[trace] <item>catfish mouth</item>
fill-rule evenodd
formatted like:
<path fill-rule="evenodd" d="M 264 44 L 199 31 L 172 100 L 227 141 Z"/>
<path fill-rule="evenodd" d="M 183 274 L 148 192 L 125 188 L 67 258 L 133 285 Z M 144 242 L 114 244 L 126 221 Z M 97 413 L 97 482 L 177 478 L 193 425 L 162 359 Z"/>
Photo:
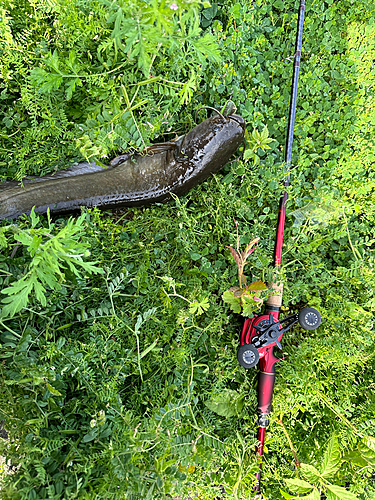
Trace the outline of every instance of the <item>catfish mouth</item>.
<path fill-rule="evenodd" d="M 179 152 L 180 154 L 179 158 L 175 157 L 175 161 L 182 167 L 183 172 L 177 183 L 172 188 L 170 191 L 178 195 L 183 195 L 193 187 L 208 178 L 210 174 L 214 174 L 220 170 L 229 160 L 243 141 L 246 126 L 245 121 L 242 116 L 236 114 L 224 116 L 219 113 L 217 115 L 209 118 L 202 122 L 193 129 L 185 136 Z"/>

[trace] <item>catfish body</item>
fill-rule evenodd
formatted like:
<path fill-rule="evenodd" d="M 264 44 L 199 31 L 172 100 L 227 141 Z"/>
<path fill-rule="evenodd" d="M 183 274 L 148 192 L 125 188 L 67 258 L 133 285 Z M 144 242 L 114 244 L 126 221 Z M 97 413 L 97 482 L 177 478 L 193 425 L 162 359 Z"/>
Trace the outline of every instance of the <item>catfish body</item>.
<path fill-rule="evenodd" d="M 170 199 L 171 193 L 181 196 L 212 174 L 218 171 L 226 164 L 243 140 L 245 128 L 243 117 L 236 115 L 226 117 L 214 116 L 203 121 L 175 143 L 156 144 L 148 148 L 146 155 L 135 154 L 118 157 L 111 162 L 112 166 L 105 168 L 93 163 L 84 162 L 50 175 L 23 180 L 23 187 L 16 182 L 0 182 L 0 220 L 16 218 L 23 214 L 29 214 L 34 205 L 36 212 L 44 213 L 49 209 L 54 214 L 76 211 L 82 207 L 116 208 L 123 206 L 140 206 L 158 202 L 164 202 Z"/>

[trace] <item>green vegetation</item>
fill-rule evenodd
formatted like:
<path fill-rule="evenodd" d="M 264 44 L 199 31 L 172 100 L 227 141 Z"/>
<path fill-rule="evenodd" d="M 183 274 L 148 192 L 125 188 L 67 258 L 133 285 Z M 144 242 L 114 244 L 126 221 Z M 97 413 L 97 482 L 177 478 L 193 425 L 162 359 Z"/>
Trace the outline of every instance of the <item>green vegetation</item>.
<path fill-rule="evenodd" d="M 243 249 L 255 238 L 261 238 L 245 269 L 248 283 L 268 280 L 283 170 L 282 158 L 297 11 L 292 1 L 201 4 L 176 2 L 177 10 L 162 2 L 87 0 L 25 2 L 5 0 L 0 8 L 1 53 L 0 106 L 0 165 L 2 179 L 49 172 L 86 157 L 106 161 L 120 150 L 174 137 L 192 126 L 196 109 L 205 104 L 221 109 L 230 98 L 248 123 L 249 151 L 244 162 L 236 160 L 187 195 L 168 204 L 111 213 L 88 210 L 75 220 L 32 217 L 1 225 L 0 281 L 4 291 L 0 341 L 0 415 L 9 433 L 9 441 L 2 440 L 2 452 L 17 468 L 1 482 L 0 498 L 16 500 L 59 499 L 157 499 L 198 494 L 200 498 L 252 499 L 256 459 L 256 370 L 244 371 L 235 358 L 241 320 L 221 298 L 222 294 L 238 282 L 237 269 L 227 245 L 237 249 L 236 219 L 240 236 L 238 248 Z M 266 443 L 263 478 L 264 498 L 357 499 L 375 499 L 374 324 L 375 173 L 373 128 L 375 123 L 374 72 L 375 9 L 372 1 L 345 0 L 307 3 L 295 142 L 282 272 L 285 279 L 284 312 L 293 312 L 308 304 L 322 312 L 322 327 L 309 333 L 297 327 L 283 339 L 285 361 L 279 363 L 271 424 Z M 23 294 L 12 310 L 7 297 Z"/>

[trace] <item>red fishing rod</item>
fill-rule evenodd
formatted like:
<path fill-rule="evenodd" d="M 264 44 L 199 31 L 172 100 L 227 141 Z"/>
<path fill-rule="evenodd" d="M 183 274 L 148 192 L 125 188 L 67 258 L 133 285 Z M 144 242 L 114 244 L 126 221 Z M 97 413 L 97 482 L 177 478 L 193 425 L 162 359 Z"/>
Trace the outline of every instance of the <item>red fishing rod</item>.
<path fill-rule="evenodd" d="M 255 315 L 245 321 L 240 337 L 240 346 L 237 353 L 237 357 L 240 365 L 247 369 L 255 366 L 259 363 L 258 394 L 258 441 L 259 471 L 256 476 L 255 491 L 260 492 L 260 487 L 263 451 L 264 447 L 265 431 L 269 424 L 275 378 L 275 363 L 280 360 L 273 354 L 275 346 L 282 350 L 281 341 L 284 333 L 297 323 L 307 330 L 314 330 L 321 324 L 321 314 L 314 308 L 307 307 L 298 312 L 279 321 L 279 316 L 282 303 L 283 284 L 277 278 L 282 256 L 286 209 L 288 194 L 286 190 L 280 200 L 279 213 L 276 235 L 274 262 L 274 279 L 270 287 L 273 291 L 273 295 L 269 297 L 265 305 L 265 310 L 263 314 Z M 288 174 L 283 184 L 286 189 L 289 185 L 289 173 L 291 165 L 299 72 L 301 55 L 303 27 L 305 8 L 305 0 L 300 0 L 292 83 L 285 155 L 285 166 Z"/>

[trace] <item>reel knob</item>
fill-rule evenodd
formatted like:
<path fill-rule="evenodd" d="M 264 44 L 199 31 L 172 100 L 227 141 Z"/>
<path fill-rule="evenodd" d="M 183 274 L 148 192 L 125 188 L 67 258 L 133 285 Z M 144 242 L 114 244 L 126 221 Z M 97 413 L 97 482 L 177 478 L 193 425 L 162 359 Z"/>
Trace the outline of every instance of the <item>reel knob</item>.
<path fill-rule="evenodd" d="M 237 352 L 237 358 L 240 365 L 247 369 L 254 367 L 258 363 L 259 359 L 259 354 L 257 350 L 254 345 L 250 344 L 245 344 L 240 346 Z"/>
<path fill-rule="evenodd" d="M 321 316 L 319 312 L 314 308 L 306 307 L 299 312 L 298 321 L 302 328 L 306 330 L 313 330 L 319 327 L 321 323 Z"/>

